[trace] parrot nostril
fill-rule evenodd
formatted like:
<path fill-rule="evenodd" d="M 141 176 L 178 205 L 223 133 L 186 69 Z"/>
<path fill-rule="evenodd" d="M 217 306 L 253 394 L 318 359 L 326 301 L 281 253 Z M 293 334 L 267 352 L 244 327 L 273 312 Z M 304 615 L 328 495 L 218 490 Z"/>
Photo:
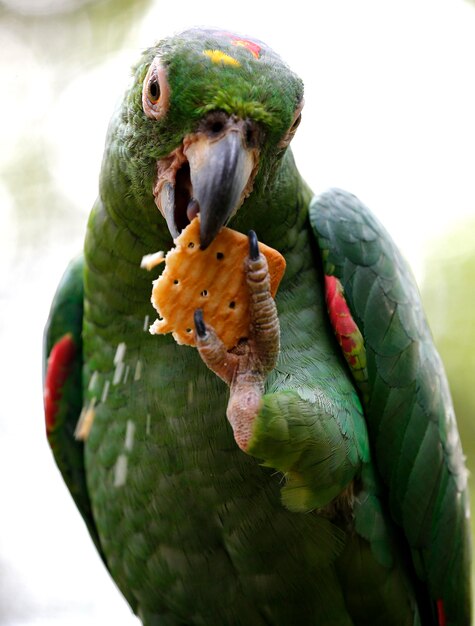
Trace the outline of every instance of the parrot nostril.
<path fill-rule="evenodd" d="M 227 114 L 222 111 L 214 111 L 208 115 L 204 121 L 201 126 L 201 131 L 202 131 L 211 136 L 217 136 L 223 133 L 226 129 L 229 123 L 229 118 Z"/>
<path fill-rule="evenodd" d="M 215 134 L 219 134 L 223 130 L 224 126 L 224 124 L 220 121 L 215 121 L 211 126 L 211 132 Z"/>
<path fill-rule="evenodd" d="M 244 136 L 247 148 L 256 148 L 259 146 L 261 139 L 261 133 L 259 127 L 253 122 L 247 119 L 245 129 Z"/>

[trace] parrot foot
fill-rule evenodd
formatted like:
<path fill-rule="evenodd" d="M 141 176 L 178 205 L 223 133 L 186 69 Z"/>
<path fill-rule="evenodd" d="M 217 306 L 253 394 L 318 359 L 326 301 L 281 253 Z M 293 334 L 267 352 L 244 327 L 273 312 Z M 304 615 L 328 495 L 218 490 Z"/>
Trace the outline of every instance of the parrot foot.
<path fill-rule="evenodd" d="M 251 324 L 249 337 L 241 342 L 234 348 L 228 351 L 212 327 L 204 322 L 202 310 L 197 308 L 194 315 L 197 348 L 204 363 L 230 387 L 230 396 L 227 409 L 227 417 L 233 429 L 236 442 L 241 449 L 246 451 L 252 435 L 253 422 L 259 411 L 266 377 L 276 364 L 280 347 L 280 329 L 276 306 L 270 291 L 270 277 L 265 256 L 259 253 L 257 235 L 251 230 L 249 236 L 249 254 L 245 262 L 245 274 L 250 293 L 250 308 Z"/>

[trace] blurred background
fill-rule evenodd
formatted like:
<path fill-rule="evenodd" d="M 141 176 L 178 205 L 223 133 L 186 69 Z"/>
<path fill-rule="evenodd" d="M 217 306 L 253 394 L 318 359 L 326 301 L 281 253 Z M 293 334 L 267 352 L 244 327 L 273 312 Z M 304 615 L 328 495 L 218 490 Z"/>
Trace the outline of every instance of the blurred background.
<path fill-rule="evenodd" d="M 469 467 L 475 467 L 475 403 L 474 382 L 475 274 L 475 3 L 465 0 L 359 0 L 316 0 L 312 3 L 242 0 L 238 3 L 147 0 L 0 0 L 0 376 L 2 396 L 0 407 L 0 624 L 11 626 L 138 625 L 99 560 L 50 455 L 44 436 L 41 381 L 41 343 L 50 301 L 67 261 L 81 249 L 87 216 L 95 197 L 107 121 L 129 78 L 129 69 L 143 49 L 163 36 L 197 25 L 222 27 L 265 40 L 303 77 L 306 87 L 304 118 L 293 145 L 299 168 L 317 193 L 332 185 L 354 191 L 379 216 L 401 248 L 419 281 L 433 332 L 448 371 Z"/>

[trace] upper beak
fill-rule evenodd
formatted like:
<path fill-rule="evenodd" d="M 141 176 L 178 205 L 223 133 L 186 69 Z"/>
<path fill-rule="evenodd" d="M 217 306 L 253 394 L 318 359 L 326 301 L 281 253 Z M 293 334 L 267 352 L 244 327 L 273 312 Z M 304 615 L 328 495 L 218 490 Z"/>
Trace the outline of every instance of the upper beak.
<path fill-rule="evenodd" d="M 238 209 L 251 190 L 258 164 L 258 129 L 253 122 L 228 116 L 222 112 L 212 112 L 203 122 L 197 132 L 188 135 L 184 138 L 181 162 L 175 176 L 174 184 L 169 180 L 161 187 L 160 200 L 161 208 L 174 238 L 199 211 L 200 217 L 200 243 L 202 249 L 206 248 L 213 240 L 221 228 Z"/>
<path fill-rule="evenodd" d="M 221 228 L 237 210 L 250 190 L 248 184 L 256 164 L 256 150 L 248 144 L 246 136 L 249 132 L 249 122 L 228 119 L 221 132 L 215 133 L 207 129 L 195 135 L 195 140 L 185 147 L 184 153 L 189 162 L 193 197 L 198 201 L 200 216 L 200 241 L 202 249 L 206 248 L 215 237 Z"/>

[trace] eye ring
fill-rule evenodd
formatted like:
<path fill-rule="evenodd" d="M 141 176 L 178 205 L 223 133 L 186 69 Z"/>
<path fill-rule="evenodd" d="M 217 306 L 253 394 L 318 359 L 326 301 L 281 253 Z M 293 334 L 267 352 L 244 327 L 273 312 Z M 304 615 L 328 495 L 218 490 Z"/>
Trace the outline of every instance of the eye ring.
<path fill-rule="evenodd" d="M 290 128 L 290 133 L 295 133 L 297 129 L 300 124 L 302 116 L 301 112 L 299 112 L 299 114 L 297 116 L 294 120 Z"/>
<path fill-rule="evenodd" d="M 142 104 L 144 113 L 151 119 L 157 120 L 163 117 L 168 110 L 169 102 L 169 95 L 170 91 L 165 68 L 161 64 L 159 59 L 154 59 L 149 68 L 143 83 L 142 96 Z"/>
<path fill-rule="evenodd" d="M 293 119 L 291 124 L 289 128 L 283 137 L 280 141 L 278 145 L 279 148 L 285 148 L 289 145 L 295 134 L 297 129 L 300 124 L 302 116 L 302 111 L 304 104 L 303 98 L 295 110 Z"/>

